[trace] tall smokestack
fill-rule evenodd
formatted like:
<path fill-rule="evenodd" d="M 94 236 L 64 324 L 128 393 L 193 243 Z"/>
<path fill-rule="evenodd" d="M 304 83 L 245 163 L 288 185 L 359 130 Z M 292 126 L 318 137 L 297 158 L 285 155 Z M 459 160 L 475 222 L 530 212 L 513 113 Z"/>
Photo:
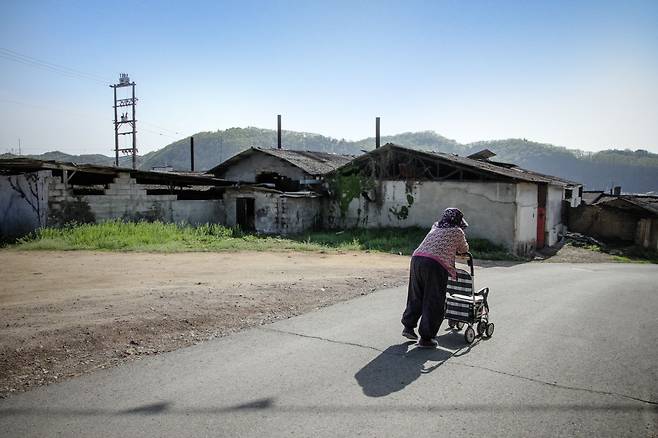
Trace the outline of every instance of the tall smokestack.
<path fill-rule="evenodd" d="M 281 135 L 281 115 L 277 115 L 277 148 L 280 149 L 282 148 Z"/>
<path fill-rule="evenodd" d="M 194 138 L 192 137 L 190 137 L 190 150 L 191 168 L 191 172 L 194 172 L 195 168 L 194 163 Z"/>
<path fill-rule="evenodd" d="M 380 147 L 380 117 L 376 117 L 376 124 L 375 143 L 376 141 L 375 147 L 378 148 Z"/>

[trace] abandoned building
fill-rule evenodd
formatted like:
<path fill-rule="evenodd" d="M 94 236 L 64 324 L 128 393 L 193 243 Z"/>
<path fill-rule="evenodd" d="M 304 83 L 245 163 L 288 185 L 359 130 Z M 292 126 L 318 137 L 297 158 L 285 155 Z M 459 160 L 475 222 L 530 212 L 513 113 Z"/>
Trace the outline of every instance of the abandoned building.
<path fill-rule="evenodd" d="M 37 160 L 25 158 L 0 160 L 0 238 L 9 239 L 22 236 L 40 227 L 51 225 L 60 225 L 71 222 L 82 223 L 114 219 L 141 220 L 160 220 L 166 222 L 183 222 L 192 224 L 213 223 L 223 223 L 225 216 L 223 200 L 223 187 L 231 184 L 208 175 L 145 171 L 111 167 Z"/>
<path fill-rule="evenodd" d="M 511 164 L 490 160 L 495 154 L 486 150 L 467 157 L 409 149 L 389 143 L 357 158 L 325 176 L 333 200 L 327 200 L 323 217 L 325 226 L 331 228 L 354 227 L 406 227 L 413 226 L 430 227 L 446 207 L 458 207 L 463 211 L 470 225 L 466 233 L 472 237 L 483 238 L 503 246 L 517 254 L 527 254 L 539 248 L 556 243 L 564 227 L 567 207 L 579 205 L 583 185 L 559 178 L 525 170 Z"/>
<path fill-rule="evenodd" d="M 194 224 L 217 223 L 266 234 L 295 234 L 314 228 L 387 227 L 431 226 L 443 209 L 452 205 L 463 210 L 470 223 L 468 236 L 487 239 L 519 254 L 527 254 L 538 248 L 556 243 L 565 226 L 568 207 L 578 207 L 583 191 L 580 184 L 522 169 L 512 164 L 492 160 L 495 154 L 485 150 L 467 157 L 408 149 L 390 143 L 358 157 L 318 152 L 252 148 L 238 154 L 203 174 L 148 171 L 27 159 L 0 160 L 0 233 L 5 238 L 23 235 L 39 227 L 75 222 L 96 222 L 109 219 L 154 220 Z"/>
<path fill-rule="evenodd" d="M 206 172 L 220 179 L 236 182 L 234 186 L 226 188 L 224 196 L 224 203 L 226 211 L 226 226 L 239 226 L 243 229 L 272 234 L 293 234 L 321 226 L 322 222 L 322 214 L 323 176 L 352 160 L 353 156 L 307 151 L 300 151 L 277 148 L 267 149 L 249 148 Z"/>
<path fill-rule="evenodd" d="M 603 241 L 637 245 L 649 249 L 658 250 L 658 197 L 654 196 L 635 195 L 621 194 L 620 188 L 616 193 L 608 194 L 601 191 L 584 192 L 582 205 L 570 211 L 569 216 L 569 230 L 592 236 Z"/>

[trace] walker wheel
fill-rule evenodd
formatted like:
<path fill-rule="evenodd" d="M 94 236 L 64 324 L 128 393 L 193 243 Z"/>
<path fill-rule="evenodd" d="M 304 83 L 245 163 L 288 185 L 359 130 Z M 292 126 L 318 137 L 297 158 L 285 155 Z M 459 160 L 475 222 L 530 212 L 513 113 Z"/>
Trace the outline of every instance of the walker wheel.
<path fill-rule="evenodd" d="M 448 320 L 448 324 L 449 328 L 454 329 L 455 327 L 455 322 L 452 320 Z"/>
<path fill-rule="evenodd" d="M 460 331 L 464 326 L 464 322 L 460 321 L 456 322 L 456 327 L 457 331 Z"/>
<path fill-rule="evenodd" d="M 486 335 L 489 339 L 493 334 L 494 332 L 494 323 L 488 323 L 486 327 Z"/>
<path fill-rule="evenodd" d="M 487 327 L 487 323 L 484 321 L 480 321 L 477 325 L 477 331 L 478 335 L 482 336 L 486 331 Z"/>
<path fill-rule="evenodd" d="M 475 336 L 475 331 L 470 325 L 466 330 L 464 334 L 465 340 L 468 344 L 470 344 L 474 341 L 476 334 Z"/>

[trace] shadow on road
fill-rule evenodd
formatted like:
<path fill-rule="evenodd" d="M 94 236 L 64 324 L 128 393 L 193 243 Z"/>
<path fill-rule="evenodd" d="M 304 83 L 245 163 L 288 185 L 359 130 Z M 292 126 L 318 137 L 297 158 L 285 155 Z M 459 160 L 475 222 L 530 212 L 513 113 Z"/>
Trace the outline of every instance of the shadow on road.
<path fill-rule="evenodd" d="M 414 342 L 410 341 L 390 346 L 356 373 L 355 377 L 367 397 L 383 397 L 403 389 L 423 374 L 430 373 L 454 356 L 461 356 L 468 353 L 480 340 L 469 346 L 465 345 L 462 334 L 447 330 L 448 332 L 436 338 L 439 343 L 439 349 L 425 349 L 417 348 Z"/>

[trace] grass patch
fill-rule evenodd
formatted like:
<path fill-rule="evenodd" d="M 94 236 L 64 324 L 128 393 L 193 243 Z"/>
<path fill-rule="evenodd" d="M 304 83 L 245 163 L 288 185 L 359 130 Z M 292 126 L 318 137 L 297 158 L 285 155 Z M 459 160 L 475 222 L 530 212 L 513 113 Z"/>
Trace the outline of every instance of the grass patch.
<path fill-rule="evenodd" d="M 426 235 L 428 230 L 417 227 L 409 228 L 351 229 L 337 232 L 333 231 L 321 231 L 308 233 L 304 235 L 289 237 L 292 239 L 331 248 L 374 251 L 406 255 L 411 255 Z M 508 252 L 502 247 L 483 239 L 469 239 L 470 251 L 476 259 L 501 260 L 521 260 Z"/>
<path fill-rule="evenodd" d="M 44 228 L 18 241 L 14 248 L 24 250 L 86 250 L 119 251 L 175 252 L 196 251 L 237 251 L 241 250 L 264 251 L 288 250 L 305 251 L 373 251 L 406 255 L 410 255 L 424 237 L 427 230 L 419 228 L 397 228 L 362 230 L 356 229 L 336 232 L 332 231 L 321 231 L 286 237 L 264 236 L 241 232 L 240 230 L 213 224 L 197 226 L 155 222 L 125 222 L 116 220 L 95 224 L 72 225 L 61 228 Z M 518 259 L 501 247 L 480 239 L 471 239 L 469 243 L 474 257 L 479 259 L 502 260 Z"/>

